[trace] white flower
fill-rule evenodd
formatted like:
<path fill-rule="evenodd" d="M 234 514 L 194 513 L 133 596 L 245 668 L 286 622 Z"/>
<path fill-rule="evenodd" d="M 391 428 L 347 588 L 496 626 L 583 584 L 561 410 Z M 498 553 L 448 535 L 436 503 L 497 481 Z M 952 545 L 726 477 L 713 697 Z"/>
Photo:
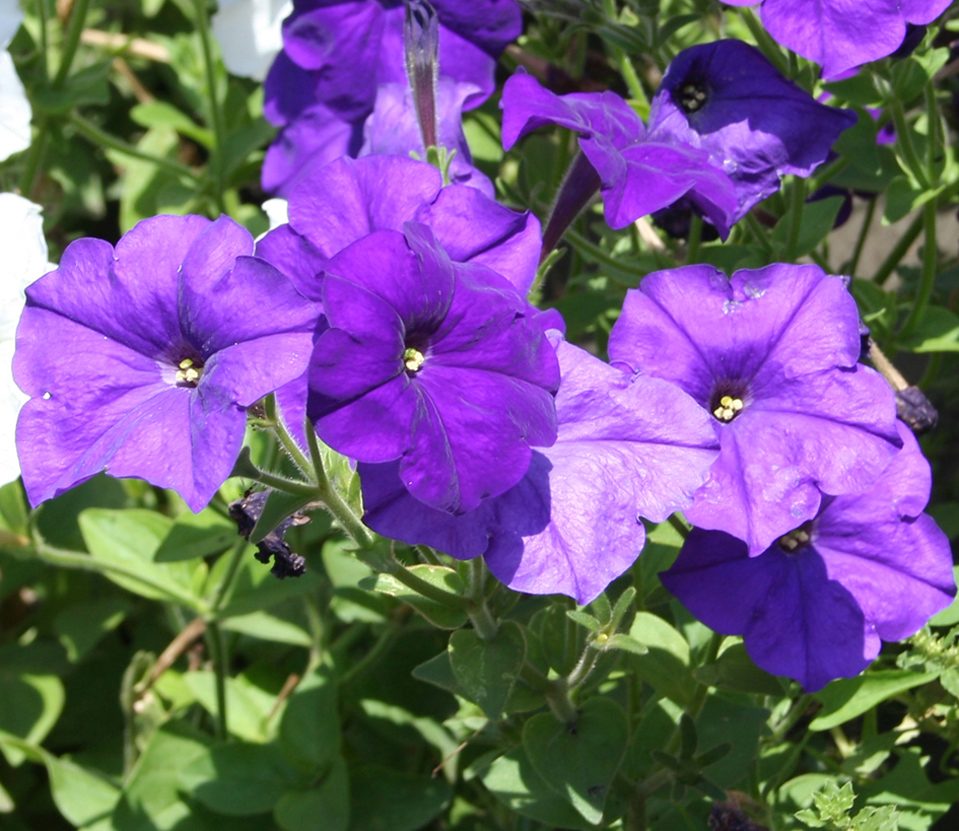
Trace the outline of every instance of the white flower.
<path fill-rule="evenodd" d="M 281 23 L 292 11 L 292 0 L 220 0 L 218 12 L 212 17 L 212 30 L 220 44 L 224 63 L 229 71 L 236 75 L 251 77 L 259 81 L 263 80 L 276 55 L 282 47 Z"/>
<path fill-rule="evenodd" d="M 17 0 L 0 0 L 0 73 L 0 162 L 15 153 L 24 150 L 30 145 L 31 137 L 30 124 L 32 113 L 22 84 L 17 74 L 11 57 L 6 49 L 19 27 L 22 20 L 22 15 Z"/>
<path fill-rule="evenodd" d="M 47 261 L 48 251 L 42 228 L 41 208 L 23 197 L 9 193 L 0 193 L 0 247 L 4 252 L 4 267 L 0 273 L 0 485 L 12 481 L 19 476 L 20 470 L 15 444 L 15 429 L 19 410 L 28 397 L 21 392 L 13 380 L 12 367 L 16 329 L 25 301 L 24 288 L 55 267 Z"/>

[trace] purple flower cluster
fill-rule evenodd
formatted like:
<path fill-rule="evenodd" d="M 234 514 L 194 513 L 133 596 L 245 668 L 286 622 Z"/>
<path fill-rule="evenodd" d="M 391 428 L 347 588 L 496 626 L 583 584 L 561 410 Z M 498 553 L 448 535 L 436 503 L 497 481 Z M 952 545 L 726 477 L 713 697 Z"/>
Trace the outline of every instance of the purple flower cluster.
<path fill-rule="evenodd" d="M 881 637 L 896 641 L 916 631 L 955 596 L 948 540 L 922 512 L 929 495 L 929 472 L 913 437 L 896 417 L 894 394 L 875 370 L 860 365 L 859 312 L 841 277 L 826 275 L 816 266 L 773 265 L 763 269 L 738 271 L 730 279 L 710 266 L 694 266 L 652 274 L 627 295 L 622 314 L 611 332 L 609 351 L 615 365 L 676 383 L 710 413 L 721 451 L 685 515 L 695 526 L 674 566 L 662 576 L 664 583 L 698 617 L 719 632 L 743 635 L 748 650 L 758 665 L 816 690 L 832 678 L 858 674 L 877 654 Z"/>
<path fill-rule="evenodd" d="M 394 0 L 299 0 L 283 25 L 283 47 L 266 78 L 264 111 L 268 120 L 282 129 L 264 159 L 263 188 L 286 197 L 305 169 L 345 156 L 423 151 L 406 71 L 404 36 L 405 4 Z M 521 12 L 514 0 L 432 0 L 438 20 L 438 64 L 437 97 L 438 137 L 446 147 L 458 149 L 451 173 L 460 180 L 474 181 L 491 192 L 488 184 L 472 165 L 460 122 L 460 111 L 478 106 L 493 92 L 495 61 L 505 46 L 521 33 Z"/>
<path fill-rule="evenodd" d="M 616 229 L 685 198 L 725 236 L 753 205 L 778 190 L 780 174 L 809 175 L 826 157 L 841 132 L 856 123 L 855 113 L 824 106 L 784 77 L 754 47 L 731 39 L 685 49 L 668 67 L 653 103 L 648 128 L 622 98 L 611 92 L 556 95 L 542 88 L 532 77 L 519 73 L 507 82 L 502 100 L 504 145 L 508 150 L 524 135 L 546 124 L 556 124 L 578 132 L 580 149 L 594 172 L 593 180 L 567 180 L 579 193 L 565 192 L 558 197 L 581 208 L 596 189 L 602 190 L 607 223 Z"/>

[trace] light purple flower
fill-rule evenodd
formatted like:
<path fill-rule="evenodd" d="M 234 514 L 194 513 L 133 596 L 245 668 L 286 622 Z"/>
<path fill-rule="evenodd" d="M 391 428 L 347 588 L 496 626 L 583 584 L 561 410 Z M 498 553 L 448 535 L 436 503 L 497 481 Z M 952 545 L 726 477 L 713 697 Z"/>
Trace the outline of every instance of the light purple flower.
<path fill-rule="evenodd" d="M 509 149 L 525 134 L 551 123 L 579 133 L 579 147 L 599 178 L 595 185 L 602 190 L 607 224 L 614 228 L 624 227 L 639 218 L 666 207 L 685 195 L 726 235 L 737 218 L 737 198 L 733 184 L 724 171 L 712 163 L 708 153 L 690 145 L 648 136 L 643 122 L 621 97 L 611 92 L 574 94 L 558 96 L 540 86 L 532 76 L 519 72 L 506 82 L 501 105 L 503 112 L 502 137 L 504 148 Z"/>
<path fill-rule="evenodd" d="M 563 593 L 585 605 L 635 562 L 646 541 L 640 516 L 658 522 L 687 506 L 715 456 L 716 439 L 705 412 L 674 385 L 644 375 L 630 378 L 579 348 L 561 341 L 556 348 L 563 374 L 556 400 L 559 429 L 555 445 L 537 450 L 524 480 L 500 497 L 485 501 L 472 512 L 455 517 L 419 502 L 404 489 L 396 464 L 359 465 L 368 525 L 381 534 L 413 544 L 427 544 L 463 560 L 483 554 L 492 573 L 514 590 L 537 594 Z"/>
<path fill-rule="evenodd" d="M 803 57 L 822 65 L 822 76 L 828 81 L 859 65 L 891 55 L 902 45 L 906 35 L 907 23 L 926 24 L 936 19 L 949 5 L 949 0 L 857 0 L 851 3 L 840 0 L 762 0 L 759 13 L 766 29 L 775 40 Z M 755 0 L 728 0 L 731 6 L 755 6 Z"/>
<path fill-rule="evenodd" d="M 14 373 L 18 384 L 31 398 L 19 416 L 17 440 L 27 495 L 34 506 L 101 472 L 145 479 L 156 486 L 174 488 L 195 512 L 207 504 L 231 472 L 244 436 L 247 406 L 304 372 L 310 355 L 317 311 L 281 273 L 264 261 L 251 257 L 254 242 L 249 233 L 225 216 L 213 222 L 199 216 L 162 216 L 142 221 L 113 247 L 103 240 L 81 239 L 66 247 L 59 268 L 27 288 L 27 303 L 18 329 Z"/>
<path fill-rule="evenodd" d="M 439 509 L 455 513 L 467 511 L 514 486 L 528 471 L 533 447 L 552 444 L 557 433 L 553 394 L 560 378 L 555 356 L 534 310 L 507 279 L 481 265 L 452 262 L 426 225 L 410 222 L 402 233 L 381 230 L 367 235 L 330 258 L 323 277 L 322 301 L 329 328 L 319 337 L 310 363 L 308 413 L 320 438 L 336 450 L 361 462 L 399 461 L 402 482 L 416 498 Z"/>
<path fill-rule="evenodd" d="M 762 269 L 737 271 L 730 279 L 709 265 L 698 265 L 650 274 L 637 290 L 630 290 L 609 341 L 610 358 L 625 369 L 647 373 L 676 383 L 712 414 L 722 451 L 686 516 L 695 526 L 727 532 L 747 542 L 751 554 L 758 555 L 776 539 L 817 514 L 824 495 L 861 492 L 874 481 L 901 446 L 895 427 L 895 402 L 891 389 L 876 371 L 857 363 L 860 353 L 859 314 L 843 278 L 824 274 L 818 267 L 775 264 Z"/>
<path fill-rule="evenodd" d="M 791 174 L 807 178 L 825 160 L 840 134 L 858 120 L 854 111 L 825 106 L 783 76 L 756 48 L 737 40 L 722 40 L 685 49 L 669 64 L 652 104 L 649 125 L 649 139 L 680 143 L 705 150 L 714 164 L 724 170 L 735 184 L 739 202 L 736 219 L 743 217 L 752 206 L 780 189 L 780 175 Z"/>
<path fill-rule="evenodd" d="M 377 103 L 380 85 L 391 84 L 408 89 L 403 36 L 404 4 L 385 0 L 314 0 L 294 3 L 294 13 L 285 21 L 283 31 L 284 47 L 266 78 L 264 112 L 267 119 L 282 129 L 268 154 L 263 173 L 264 189 L 286 195 L 304 166 L 329 161 L 344 153 L 356 156 L 363 143 L 363 125 Z M 440 122 L 452 125 L 461 109 L 473 109 L 493 92 L 495 61 L 506 45 L 521 33 L 521 12 L 514 0 L 436 0 L 433 4 L 439 19 L 439 77 L 464 86 L 465 98 L 457 104 L 453 95 L 439 112 Z"/>
<path fill-rule="evenodd" d="M 675 564 L 661 576 L 663 583 L 695 616 L 720 633 L 743 635 L 747 651 L 759 666 L 774 674 L 793 677 L 808 691 L 816 691 L 834 678 L 858 675 L 878 654 L 882 640 L 898 641 L 918 631 L 934 614 L 949 605 L 956 592 L 949 541 L 931 518 L 922 512 L 930 494 L 930 470 L 911 432 L 900 422 L 898 431 L 904 447 L 872 486 L 861 494 L 825 498 L 815 518 L 773 544 L 758 557 L 750 557 L 745 544 L 723 532 L 692 530 Z"/>

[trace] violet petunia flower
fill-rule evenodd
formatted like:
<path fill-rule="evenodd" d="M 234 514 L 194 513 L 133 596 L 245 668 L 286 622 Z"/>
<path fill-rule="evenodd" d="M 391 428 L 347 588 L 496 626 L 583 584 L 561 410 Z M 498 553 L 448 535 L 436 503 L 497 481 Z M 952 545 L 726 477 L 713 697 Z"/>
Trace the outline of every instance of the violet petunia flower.
<path fill-rule="evenodd" d="M 608 346 L 611 359 L 625 370 L 650 374 L 677 383 L 712 415 L 722 452 L 685 516 L 698 527 L 726 532 L 747 542 L 751 555 L 758 555 L 779 537 L 816 515 L 825 495 L 856 493 L 871 485 L 902 445 L 895 427 L 895 401 L 891 389 L 877 372 L 858 363 L 861 349 L 859 314 L 844 278 L 828 275 L 816 266 L 775 264 L 762 269 L 738 271 L 729 278 L 708 264 L 651 273 L 636 290 L 628 291 L 621 316 L 612 329 Z"/>
<path fill-rule="evenodd" d="M 716 455 L 716 439 L 705 412 L 674 385 L 645 375 L 630 378 L 579 348 L 561 341 L 556 348 L 563 377 L 557 395 L 558 439 L 552 447 L 536 449 L 528 472 L 521 482 L 498 498 L 487 500 L 473 511 L 456 517 L 415 500 L 403 487 L 396 464 L 359 464 L 366 513 L 363 520 L 378 533 L 413 544 L 427 544 L 462 560 L 483 555 L 493 574 L 513 590 L 537 594 L 565 593 L 581 604 L 589 603 L 634 562 L 646 542 L 641 517 L 658 522 L 687 507 Z"/>
<path fill-rule="evenodd" d="M 949 605 L 956 592 L 949 541 L 930 516 L 922 513 L 930 493 L 930 471 L 912 433 L 900 421 L 897 428 L 904 447 L 870 488 L 861 494 L 825 498 L 815 518 L 779 539 L 758 557 L 750 557 L 745 544 L 723 532 L 693 529 L 673 567 L 661 575 L 663 584 L 698 618 L 719 633 L 744 636 L 745 647 L 757 665 L 771 673 L 797 679 L 807 691 L 816 691 L 834 678 L 857 676 L 878 654 L 882 640 L 897 641 L 914 634 L 937 612 Z"/>
<path fill-rule="evenodd" d="M 686 144 L 706 151 L 714 164 L 723 169 L 734 183 L 738 198 L 737 220 L 754 205 L 779 190 L 781 174 L 807 177 L 825 160 L 839 135 L 858 121 L 854 111 L 825 106 L 783 76 L 756 48 L 737 40 L 722 40 L 682 50 L 667 68 L 652 105 L 649 123 L 649 139 Z"/>
<path fill-rule="evenodd" d="M 141 221 L 113 247 L 102 239 L 80 239 L 66 247 L 59 268 L 30 286 L 17 334 L 14 375 L 22 390 L 32 398 L 22 409 L 17 428 L 17 442 L 28 499 L 35 506 L 104 471 L 119 477 L 137 477 L 178 492 L 194 512 L 203 508 L 230 474 L 241 447 L 246 426 L 246 407 L 306 371 L 318 312 L 278 270 L 252 255 L 253 240 L 249 233 L 226 216 L 214 222 L 198 216 L 161 216 Z"/>
<path fill-rule="evenodd" d="M 343 158 L 323 167 L 312 169 L 290 195 L 288 221 L 259 240 L 255 252 L 285 273 L 305 296 L 318 303 L 322 301 L 323 273 L 328 260 L 348 245 L 373 232 L 385 230 L 401 231 L 408 220 L 427 224 L 453 261 L 484 265 L 508 279 L 523 297 L 529 293 L 536 275 L 541 247 L 540 224 L 533 214 L 505 208 L 475 188 L 456 185 L 444 187 L 439 171 L 429 164 L 402 157 L 373 155 L 358 159 Z M 280 412 L 287 429 L 307 447 L 303 430 L 306 402 L 306 375 L 277 392 Z"/>
<path fill-rule="evenodd" d="M 364 124 L 376 106 L 381 84 L 394 84 L 408 89 L 404 41 L 405 4 L 389 0 L 306 0 L 294 3 L 294 10 L 283 26 L 284 47 L 266 78 L 264 112 L 267 119 L 281 129 L 264 162 L 263 183 L 266 190 L 286 196 L 305 166 L 327 162 L 343 154 L 357 155 L 362 149 Z M 461 107 L 467 110 L 479 106 L 493 92 L 496 59 L 508 43 L 519 35 L 522 28 L 521 11 L 515 0 L 433 0 L 438 20 L 438 75 L 466 92 L 458 103 L 454 94 L 438 114 L 450 131 Z"/>
<path fill-rule="evenodd" d="M 725 236 L 737 218 L 737 196 L 732 182 L 723 170 L 712 162 L 708 153 L 686 143 L 659 140 L 647 133 L 645 125 L 624 99 L 612 92 L 571 94 L 559 96 L 545 89 L 530 75 L 519 71 L 506 82 L 501 103 L 503 114 L 502 138 L 504 148 L 509 149 L 523 136 L 549 123 L 564 127 L 579 133 L 579 147 L 594 175 L 592 180 L 575 181 L 573 174 L 567 181 L 583 191 L 570 221 L 598 188 L 602 193 L 607 224 L 614 228 L 624 227 L 639 218 L 669 205 L 686 195 Z M 564 197 L 576 204 L 578 194 L 564 193 Z"/>
<path fill-rule="evenodd" d="M 403 485 L 419 500 L 452 514 L 467 511 L 514 486 L 528 471 L 533 447 L 551 445 L 557 436 L 553 394 L 560 378 L 555 354 L 532 307 L 508 280 L 482 265 L 452 262 L 426 225 L 410 221 L 403 232 L 379 231 L 365 236 L 329 259 L 323 276 L 322 303 L 329 329 L 320 334 L 310 363 L 308 413 L 320 438 L 334 449 L 361 462 L 398 462 Z"/>
<path fill-rule="evenodd" d="M 949 6 L 949 0 L 855 0 L 761 0 L 760 13 L 765 28 L 776 41 L 802 56 L 821 65 L 823 78 L 831 80 L 862 64 L 891 55 L 899 49 L 907 36 L 907 23 L 920 25 L 931 23 Z M 755 6 L 755 0 L 727 0 L 731 6 Z"/>

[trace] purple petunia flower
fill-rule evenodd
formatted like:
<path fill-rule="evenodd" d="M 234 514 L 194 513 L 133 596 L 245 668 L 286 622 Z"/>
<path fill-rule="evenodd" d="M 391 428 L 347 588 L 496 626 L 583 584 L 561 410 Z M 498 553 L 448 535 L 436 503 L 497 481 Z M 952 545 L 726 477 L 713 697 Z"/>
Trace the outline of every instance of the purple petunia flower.
<path fill-rule="evenodd" d="M 638 515 L 657 522 L 686 507 L 716 455 L 716 440 L 705 412 L 673 384 L 645 376 L 631 378 L 576 347 L 561 341 L 556 348 L 563 377 L 557 394 L 558 438 L 552 447 L 535 450 L 529 470 L 521 482 L 498 498 L 487 500 L 474 511 L 455 517 L 417 501 L 404 489 L 396 464 L 359 464 L 366 513 L 363 520 L 377 532 L 413 544 L 427 544 L 463 560 L 483 554 L 492 573 L 514 590 L 538 594 L 563 593 L 583 604 L 590 602 L 633 563 L 645 544 L 645 532 Z"/>
<path fill-rule="evenodd" d="M 195 512 L 203 508 L 229 476 L 244 438 L 247 407 L 306 370 L 318 311 L 272 265 L 252 257 L 253 238 L 227 216 L 214 222 L 198 216 L 162 216 L 142 221 L 113 247 L 103 240 L 81 239 L 67 246 L 59 268 L 27 288 L 27 303 L 18 329 L 14 371 L 18 385 L 32 398 L 22 409 L 16 433 L 26 493 L 34 506 L 101 472 L 144 479 L 157 486 L 174 488 Z"/>
<path fill-rule="evenodd" d="M 321 168 L 313 168 L 289 196 L 289 223 L 276 228 L 257 242 L 256 253 L 284 272 L 304 295 L 316 302 L 322 301 L 323 273 L 329 259 L 348 245 L 373 232 L 384 230 L 401 231 L 408 220 L 428 225 L 452 261 L 482 264 L 508 279 L 525 298 L 535 278 L 541 248 L 540 223 L 530 212 L 515 212 L 493 201 L 475 188 L 455 185 L 443 187 L 441 175 L 434 166 L 403 157 L 377 155 L 355 160 L 343 158 Z M 306 446 L 303 430 L 306 402 L 306 375 L 277 392 L 283 423 Z"/>
<path fill-rule="evenodd" d="M 722 40 L 685 49 L 669 64 L 652 104 L 649 126 L 649 139 L 681 143 L 707 151 L 713 163 L 724 170 L 735 184 L 739 203 L 736 218 L 741 218 L 754 205 L 780 189 L 779 177 L 788 173 L 806 178 L 824 161 L 841 132 L 857 123 L 855 112 L 826 106 L 784 77 L 756 48 L 737 40 Z"/>
<path fill-rule="evenodd" d="M 294 12 L 283 24 L 284 47 L 266 78 L 264 115 L 282 130 L 268 153 L 263 172 L 264 189 L 286 195 L 299 174 L 307 165 L 325 162 L 344 154 L 357 155 L 363 146 L 363 125 L 376 106 L 380 85 L 391 83 L 408 89 L 404 43 L 404 4 L 395 0 L 306 0 L 294 3 Z M 455 84 L 466 94 L 457 104 L 458 94 L 449 94 L 438 119 L 450 133 L 459 110 L 476 108 L 493 92 L 495 62 L 501 51 L 521 33 L 521 12 L 514 0 L 436 0 L 432 3 L 439 20 L 439 77 Z M 402 148 L 404 154 L 415 147 Z"/>
<path fill-rule="evenodd" d="M 319 436 L 333 448 L 361 462 L 399 461 L 402 482 L 417 499 L 442 510 L 459 514 L 514 486 L 528 470 L 533 446 L 551 445 L 557 436 L 553 394 L 560 378 L 555 356 L 534 310 L 507 279 L 481 265 L 452 262 L 426 225 L 410 222 L 403 232 L 379 231 L 363 237 L 334 256 L 326 265 L 322 289 L 323 308 L 330 328 L 319 336 L 310 365 L 308 412 Z"/>
<path fill-rule="evenodd" d="M 816 517 L 780 539 L 758 557 L 751 557 L 744 543 L 722 532 L 693 529 L 673 567 L 661 575 L 662 581 L 696 617 L 720 633 L 743 635 L 747 652 L 759 666 L 774 674 L 796 678 L 808 692 L 817 690 L 834 678 L 856 676 L 878 655 L 882 640 L 898 641 L 918 631 L 934 614 L 949 605 L 956 592 L 949 541 L 924 510 L 930 491 L 930 470 L 911 432 L 900 422 L 898 427 L 903 449 L 869 489 L 861 494 L 825 498 Z"/>
<path fill-rule="evenodd" d="M 760 554 L 776 539 L 817 514 L 824 495 L 860 492 L 872 483 L 901 446 L 895 427 L 895 403 L 892 391 L 877 372 L 857 363 L 861 351 L 859 313 L 842 277 L 826 275 L 819 267 L 776 264 L 762 269 L 737 271 L 730 279 L 709 265 L 696 265 L 647 275 L 638 290 L 630 290 L 609 340 L 610 359 L 627 370 L 647 373 L 676 383 L 712 414 L 722 451 L 686 516 L 695 526 L 727 532 L 747 542 L 751 555 Z"/>
<path fill-rule="evenodd" d="M 803 57 L 822 65 L 822 76 L 829 81 L 862 64 L 891 55 L 902 45 L 907 33 L 907 23 L 920 24 L 932 23 L 949 5 L 949 0 L 858 0 L 852 3 L 841 0 L 805 0 L 762 0 L 760 14 L 765 27 L 775 40 Z M 727 0 L 731 6 L 755 6 L 755 0 Z"/>
<path fill-rule="evenodd" d="M 659 140 L 647 135 L 644 123 L 621 97 L 611 92 L 574 94 L 558 96 L 540 86 L 532 76 L 519 72 L 506 82 L 501 105 L 503 112 L 502 140 L 504 148 L 509 149 L 524 135 L 547 124 L 555 124 L 578 132 L 581 152 L 596 175 L 591 181 L 574 182 L 583 193 L 570 221 L 597 189 L 602 190 L 607 224 L 614 228 L 624 227 L 640 217 L 669 205 L 685 195 L 726 235 L 736 219 L 737 199 L 733 184 L 727 175 L 710 161 L 709 154 L 686 143 Z M 575 202 L 577 194 L 567 194 L 567 198 Z"/>

